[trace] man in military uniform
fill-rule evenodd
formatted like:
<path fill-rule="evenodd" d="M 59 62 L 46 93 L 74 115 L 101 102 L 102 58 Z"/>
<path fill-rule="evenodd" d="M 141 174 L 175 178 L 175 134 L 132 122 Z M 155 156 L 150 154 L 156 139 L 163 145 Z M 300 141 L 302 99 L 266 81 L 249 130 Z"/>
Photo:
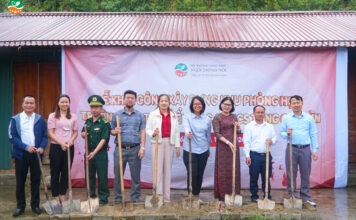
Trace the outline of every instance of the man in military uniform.
<path fill-rule="evenodd" d="M 90 110 L 92 117 L 88 118 L 85 123 L 87 127 L 88 135 L 88 149 L 89 171 L 90 195 L 92 198 L 96 198 L 96 172 L 98 176 L 98 186 L 99 204 L 107 204 L 109 195 L 110 195 L 108 185 L 108 155 L 107 151 L 110 134 L 110 124 L 101 115 L 102 110 L 105 103 L 101 96 L 93 95 L 88 98 L 88 102 L 90 106 Z M 82 131 L 81 135 L 84 139 L 85 137 L 84 127 Z"/>

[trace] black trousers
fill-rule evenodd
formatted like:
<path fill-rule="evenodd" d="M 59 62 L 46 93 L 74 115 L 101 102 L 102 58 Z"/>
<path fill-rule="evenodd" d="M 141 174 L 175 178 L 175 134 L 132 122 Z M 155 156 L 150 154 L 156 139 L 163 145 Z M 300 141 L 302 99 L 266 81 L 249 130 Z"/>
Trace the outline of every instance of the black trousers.
<path fill-rule="evenodd" d="M 63 151 L 60 145 L 56 144 L 51 144 L 49 157 L 50 157 L 51 182 L 52 196 L 56 197 L 60 195 L 65 195 L 68 187 L 68 168 L 67 151 Z M 72 166 L 72 164 L 74 156 L 74 146 L 72 146 L 68 149 L 70 149 L 71 158 L 70 158 Z"/>
<path fill-rule="evenodd" d="M 265 195 L 266 172 L 266 156 L 261 155 L 258 153 L 251 151 L 250 152 L 251 164 L 249 167 L 250 181 L 250 185 L 251 199 L 257 199 L 259 198 L 258 193 L 258 180 L 260 175 L 261 175 L 262 187 L 262 191 Z M 272 157 L 270 153 L 269 155 L 269 178 L 271 177 L 272 171 Z M 270 192 L 271 186 L 270 187 L 270 182 L 269 180 L 268 187 L 268 196 L 270 199 Z"/>
<path fill-rule="evenodd" d="M 201 154 L 198 154 L 192 153 L 192 194 L 195 195 L 199 195 L 201 190 L 203 178 L 203 176 L 206 166 L 209 155 L 209 150 Z M 189 152 L 185 151 L 183 151 L 183 159 L 185 166 L 187 170 L 188 177 L 187 178 L 187 188 L 189 192 Z"/>
<path fill-rule="evenodd" d="M 28 168 L 30 168 L 31 190 L 31 208 L 33 209 L 40 206 L 39 205 L 40 202 L 39 189 L 41 173 L 36 153 L 31 153 L 23 151 L 23 160 L 15 159 L 15 164 L 16 186 L 16 190 L 17 208 L 24 210 L 26 206 L 25 191 L 25 184 L 27 177 L 28 172 Z"/>

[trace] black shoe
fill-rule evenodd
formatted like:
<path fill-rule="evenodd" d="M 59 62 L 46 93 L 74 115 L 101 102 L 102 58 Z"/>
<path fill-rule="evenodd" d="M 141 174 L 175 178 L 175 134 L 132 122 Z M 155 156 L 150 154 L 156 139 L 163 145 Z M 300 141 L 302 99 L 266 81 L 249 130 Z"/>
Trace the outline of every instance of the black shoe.
<path fill-rule="evenodd" d="M 13 217 L 15 217 L 19 216 L 24 213 L 24 209 L 17 208 L 13 214 Z"/>
<path fill-rule="evenodd" d="M 39 207 L 34 207 L 36 208 L 32 208 L 32 211 L 37 214 L 39 215 L 43 212 L 42 211 Z"/>
<path fill-rule="evenodd" d="M 250 200 L 252 201 L 250 202 L 257 203 L 257 198 L 254 198 Z"/>

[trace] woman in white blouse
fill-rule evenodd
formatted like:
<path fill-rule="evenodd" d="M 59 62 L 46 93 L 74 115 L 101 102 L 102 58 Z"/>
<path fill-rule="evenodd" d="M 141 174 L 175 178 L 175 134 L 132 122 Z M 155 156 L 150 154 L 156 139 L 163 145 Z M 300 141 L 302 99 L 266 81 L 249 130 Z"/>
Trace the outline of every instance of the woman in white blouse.
<path fill-rule="evenodd" d="M 150 113 L 147 123 L 146 127 L 146 131 L 147 135 L 151 137 L 152 161 L 152 165 L 154 165 L 155 153 L 155 136 L 158 135 L 158 145 L 157 168 L 157 194 L 163 194 L 164 202 L 169 202 L 170 200 L 171 169 L 173 160 L 173 153 L 176 148 L 176 157 L 180 157 L 180 133 L 177 114 L 173 110 L 169 108 L 170 102 L 169 95 L 163 94 L 158 97 L 158 106 L 155 110 Z"/>

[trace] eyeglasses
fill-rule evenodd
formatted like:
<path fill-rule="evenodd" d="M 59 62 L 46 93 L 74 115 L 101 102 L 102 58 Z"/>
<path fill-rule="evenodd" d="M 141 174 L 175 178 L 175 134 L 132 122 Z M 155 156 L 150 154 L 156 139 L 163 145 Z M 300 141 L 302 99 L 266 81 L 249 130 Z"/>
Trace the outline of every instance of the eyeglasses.
<path fill-rule="evenodd" d="M 202 106 L 202 104 L 200 103 L 194 103 L 193 106 Z"/>
<path fill-rule="evenodd" d="M 222 104 L 228 107 L 232 107 L 232 105 L 230 104 L 224 103 Z"/>

